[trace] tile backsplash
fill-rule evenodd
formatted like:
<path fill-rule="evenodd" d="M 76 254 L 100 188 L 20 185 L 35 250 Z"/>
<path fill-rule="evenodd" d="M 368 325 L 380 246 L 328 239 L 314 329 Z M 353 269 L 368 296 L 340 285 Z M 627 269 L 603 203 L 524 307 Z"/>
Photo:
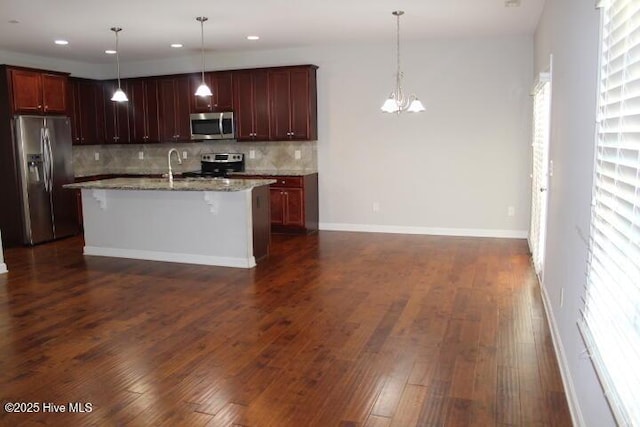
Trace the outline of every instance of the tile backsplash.
<path fill-rule="evenodd" d="M 276 172 L 280 170 L 305 171 L 317 171 L 317 141 L 277 141 L 275 142 L 235 142 L 150 144 L 140 144 L 73 146 L 73 161 L 74 173 L 76 177 L 104 174 L 161 174 L 167 172 L 167 154 L 170 148 L 176 148 L 182 157 L 185 152 L 187 156 L 182 163 L 178 164 L 174 156 L 171 163 L 175 174 L 200 169 L 200 156 L 205 153 L 217 153 L 236 152 L 245 154 L 246 171 Z"/>

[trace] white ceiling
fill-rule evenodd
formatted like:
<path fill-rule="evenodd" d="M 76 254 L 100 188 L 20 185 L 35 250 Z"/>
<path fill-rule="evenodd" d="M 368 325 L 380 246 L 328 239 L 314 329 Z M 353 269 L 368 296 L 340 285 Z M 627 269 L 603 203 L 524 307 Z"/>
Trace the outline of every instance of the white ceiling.
<path fill-rule="evenodd" d="M 114 49 L 115 38 L 109 27 L 118 26 L 124 29 L 119 35 L 121 61 L 149 60 L 192 54 L 200 50 L 200 28 L 195 16 L 207 16 L 210 20 L 204 24 L 206 52 L 267 49 L 326 44 L 395 40 L 395 17 L 390 14 L 394 10 L 405 10 L 405 15 L 401 19 L 401 40 L 436 38 L 478 37 L 533 34 L 545 0 L 521 0 L 520 7 L 505 7 L 506 0 L 216 0 L 0 0 L 0 50 L 45 56 L 98 64 L 113 61 L 113 57 L 105 54 L 105 49 Z M 52 42 L 60 37 L 71 42 L 66 46 L 57 46 Z M 247 40 L 246 35 L 259 35 L 261 40 L 252 42 Z M 185 44 L 183 49 L 173 49 L 168 46 L 176 42 Z"/>

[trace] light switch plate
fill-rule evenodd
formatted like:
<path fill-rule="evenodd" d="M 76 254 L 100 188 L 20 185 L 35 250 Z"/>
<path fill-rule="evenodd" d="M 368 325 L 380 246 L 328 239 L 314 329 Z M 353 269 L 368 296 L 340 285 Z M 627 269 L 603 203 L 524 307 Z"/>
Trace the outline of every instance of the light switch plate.
<path fill-rule="evenodd" d="M 182 157 L 183 159 L 187 159 L 188 157 L 188 153 L 185 149 L 182 153 Z"/>
<path fill-rule="evenodd" d="M 138 158 L 139 160 L 143 160 L 144 158 L 144 152 L 140 151 L 138 154 Z"/>
<path fill-rule="evenodd" d="M 249 157 L 250 159 L 254 159 L 255 157 L 255 150 L 249 150 Z"/>
<path fill-rule="evenodd" d="M 295 155 L 295 159 L 297 160 L 301 159 L 301 151 L 299 150 L 295 150 L 294 155 Z"/>
<path fill-rule="evenodd" d="M 94 152 L 94 157 L 95 161 L 99 161 L 100 159 L 100 153 L 98 152 Z"/>

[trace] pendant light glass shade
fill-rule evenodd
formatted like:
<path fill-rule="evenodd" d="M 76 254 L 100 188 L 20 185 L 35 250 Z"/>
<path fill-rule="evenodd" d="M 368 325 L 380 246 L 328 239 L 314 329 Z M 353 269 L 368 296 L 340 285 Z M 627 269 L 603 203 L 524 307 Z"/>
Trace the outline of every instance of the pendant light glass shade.
<path fill-rule="evenodd" d="M 197 96 L 203 97 L 212 96 L 212 93 L 209 87 L 203 82 L 201 85 L 199 85 L 195 93 L 196 97 Z"/>
<path fill-rule="evenodd" d="M 202 68 L 202 81 L 200 85 L 197 89 L 195 93 L 196 96 L 204 97 L 208 97 L 212 96 L 212 92 L 205 82 L 204 73 L 205 68 L 204 49 L 204 41 L 203 28 L 204 22 L 209 19 L 206 17 L 197 17 L 196 20 L 200 22 L 201 26 L 201 46 Z"/>
<path fill-rule="evenodd" d="M 114 93 L 111 99 L 111 101 L 120 102 L 127 102 L 128 98 L 124 92 L 121 88 L 118 88 Z"/>
<path fill-rule="evenodd" d="M 388 98 L 383 104 L 381 108 L 383 112 L 400 114 L 405 111 L 412 112 L 420 112 L 425 110 L 424 106 L 413 93 L 407 97 L 403 91 L 402 84 L 403 74 L 400 68 L 400 16 L 405 13 L 402 11 L 395 11 L 391 13 L 396 16 L 397 24 L 397 41 L 396 39 L 397 57 L 396 86 Z"/>
<path fill-rule="evenodd" d="M 118 27 L 112 27 L 111 29 L 115 34 L 116 42 L 115 46 L 115 50 L 117 66 L 117 73 L 118 89 L 114 93 L 110 101 L 121 102 L 127 102 L 128 98 L 124 92 L 121 88 L 120 71 L 119 56 L 118 37 L 118 33 L 123 29 Z"/>

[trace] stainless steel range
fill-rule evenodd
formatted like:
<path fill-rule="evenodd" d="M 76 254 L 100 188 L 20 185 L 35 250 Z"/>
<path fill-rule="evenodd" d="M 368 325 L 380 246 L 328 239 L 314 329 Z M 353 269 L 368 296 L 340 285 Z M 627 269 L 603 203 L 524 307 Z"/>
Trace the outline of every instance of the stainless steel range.
<path fill-rule="evenodd" d="M 201 177 L 205 178 L 220 177 L 228 177 L 231 172 L 243 172 L 245 168 L 244 154 L 240 153 L 211 153 L 201 155 L 201 170 L 186 172 L 181 175 L 185 177 Z"/>

